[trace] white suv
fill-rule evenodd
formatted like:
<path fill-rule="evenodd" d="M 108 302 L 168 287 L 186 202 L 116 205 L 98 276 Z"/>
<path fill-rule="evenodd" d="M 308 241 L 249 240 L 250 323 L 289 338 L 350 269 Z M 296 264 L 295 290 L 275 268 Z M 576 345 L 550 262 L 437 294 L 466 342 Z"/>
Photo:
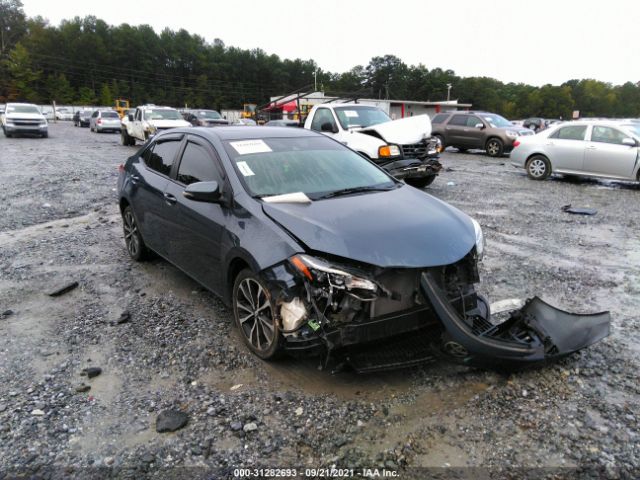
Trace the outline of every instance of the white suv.
<path fill-rule="evenodd" d="M 48 137 L 48 125 L 47 121 L 41 112 L 37 105 L 22 103 L 7 103 L 5 111 L 1 118 L 2 129 L 6 137 L 10 137 L 14 135 L 23 133 L 39 135 L 44 138 Z"/>

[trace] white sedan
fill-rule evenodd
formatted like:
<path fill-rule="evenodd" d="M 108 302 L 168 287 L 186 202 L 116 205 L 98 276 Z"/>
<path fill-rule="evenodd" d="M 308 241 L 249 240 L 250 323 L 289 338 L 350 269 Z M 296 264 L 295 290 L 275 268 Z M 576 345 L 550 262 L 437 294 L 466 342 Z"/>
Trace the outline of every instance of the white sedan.
<path fill-rule="evenodd" d="M 514 148 L 510 155 L 512 165 L 526 170 L 529 177 L 535 180 L 544 180 L 554 173 L 640 181 L 640 134 L 634 124 L 610 121 L 577 121 L 562 124 L 548 129 L 533 136 L 521 137 L 514 143 Z"/>

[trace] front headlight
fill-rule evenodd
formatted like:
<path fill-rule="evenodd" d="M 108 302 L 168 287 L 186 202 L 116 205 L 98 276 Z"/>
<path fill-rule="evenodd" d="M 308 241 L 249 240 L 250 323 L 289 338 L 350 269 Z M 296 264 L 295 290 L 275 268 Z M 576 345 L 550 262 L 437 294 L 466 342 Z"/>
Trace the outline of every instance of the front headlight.
<path fill-rule="evenodd" d="M 474 227 L 475 237 L 476 250 L 479 261 L 483 258 L 485 243 L 485 239 L 479 222 L 472 218 L 471 219 L 472 223 Z"/>
<path fill-rule="evenodd" d="M 331 264 L 325 260 L 320 258 L 302 254 L 293 256 L 290 260 L 295 269 L 310 281 L 318 283 L 327 283 L 332 287 L 340 289 L 353 290 L 362 290 L 372 292 L 376 292 L 378 288 L 376 284 L 372 281 L 349 272 L 341 267 Z"/>
<path fill-rule="evenodd" d="M 515 131 L 506 131 L 506 136 L 510 138 L 515 138 L 519 136 L 519 133 Z"/>
<path fill-rule="evenodd" d="M 395 145 L 384 145 L 379 147 L 378 152 L 378 156 L 381 158 L 386 158 L 400 156 L 401 152 L 399 146 Z"/>

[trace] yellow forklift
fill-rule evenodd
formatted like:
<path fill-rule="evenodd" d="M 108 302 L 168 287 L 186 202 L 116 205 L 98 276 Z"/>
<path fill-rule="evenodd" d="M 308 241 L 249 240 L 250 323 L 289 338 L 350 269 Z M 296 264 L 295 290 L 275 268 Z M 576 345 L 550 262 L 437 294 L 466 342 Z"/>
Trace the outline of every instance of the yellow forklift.
<path fill-rule="evenodd" d="M 123 99 L 116 99 L 115 102 L 115 109 L 120 117 L 122 119 L 126 113 L 126 112 L 130 107 L 130 105 L 129 100 Z"/>

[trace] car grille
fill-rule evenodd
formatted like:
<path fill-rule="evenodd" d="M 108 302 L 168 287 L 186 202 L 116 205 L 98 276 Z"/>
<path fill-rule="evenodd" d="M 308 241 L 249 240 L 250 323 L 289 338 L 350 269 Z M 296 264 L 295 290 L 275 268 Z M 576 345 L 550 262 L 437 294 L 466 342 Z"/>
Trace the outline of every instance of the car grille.
<path fill-rule="evenodd" d="M 11 121 L 14 125 L 19 126 L 38 126 L 42 121 L 43 120 L 33 119 L 7 119 L 7 121 Z"/>
<path fill-rule="evenodd" d="M 401 145 L 402 153 L 403 153 L 403 157 L 408 158 L 420 158 L 428 155 L 428 147 L 427 142 L 423 141 L 418 143 L 412 144 Z"/>

